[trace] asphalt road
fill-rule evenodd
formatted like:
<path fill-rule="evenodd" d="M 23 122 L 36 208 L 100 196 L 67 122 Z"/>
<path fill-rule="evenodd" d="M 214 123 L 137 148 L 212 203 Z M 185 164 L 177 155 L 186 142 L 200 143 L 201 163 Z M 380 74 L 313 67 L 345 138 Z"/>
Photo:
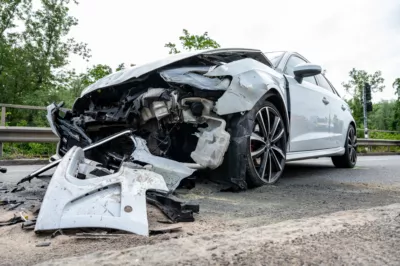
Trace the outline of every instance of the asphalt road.
<path fill-rule="evenodd" d="M 287 163 L 284 175 L 280 182 L 284 184 L 295 182 L 301 180 L 306 182 L 311 181 L 316 178 L 320 181 L 328 181 L 352 183 L 355 182 L 365 182 L 377 184 L 400 184 L 400 156 L 364 156 L 358 158 L 357 166 L 353 170 L 341 169 L 336 169 L 332 164 L 330 158 L 313 159 Z M 27 175 L 33 171 L 41 167 L 37 165 L 25 165 L 23 166 L 5 166 L 9 171 L 5 174 L 0 174 L 0 182 L 15 183 L 21 178 Z M 51 169 L 50 171 L 46 173 L 51 173 Z"/>
<path fill-rule="evenodd" d="M 197 218 L 201 221 L 215 220 L 218 227 L 219 221 L 241 227 L 257 226 L 260 222 L 266 224 L 289 219 L 307 217 L 344 210 L 364 208 L 379 206 L 400 202 L 400 156 L 381 156 L 369 157 L 359 157 L 357 165 L 354 169 L 338 169 L 334 167 L 329 158 L 314 159 L 288 163 L 283 176 L 275 185 L 262 187 L 238 193 L 220 192 L 221 187 L 219 185 L 204 181 L 197 183 L 195 188 L 189 191 L 181 189 L 176 191 L 181 198 L 197 201 L 200 205 L 200 214 Z M 9 187 L 40 166 L 9 166 L 7 174 L 0 175 L 0 185 Z M 8 197 L 39 198 L 44 195 L 47 183 L 36 179 L 31 184 L 27 183 L 22 184 L 27 189 L 21 193 L 8 194 Z"/>
<path fill-rule="evenodd" d="M 12 250 L 12 256 L 7 252 L 3 257 L 0 253 L 0 260 L 7 259 L 10 264 L 30 265 L 50 259 L 82 255 L 101 250 L 108 250 L 130 248 L 158 244 L 173 238 L 188 239 L 199 236 L 203 240 L 213 243 L 218 240 L 218 234 L 229 235 L 229 232 L 244 232 L 267 226 L 273 226 L 281 222 L 288 222 L 289 225 L 282 225 L 279 230 L 281 231 L 291 224 L 293 219 L 309 219 L 321 215 L 328 215 L 341 211 L 358 210 L 400 203 L 400 156 L 383 156 L 371 157 L 359 157 L 357 165 L 354 169 L 336 169 L 329 159 L 306 160 L 287 164 L 284 175 L 279 182 L 271 186 L 265 186 L 238 193 L 220 192 L 221 187 L 208 181 L 197 182 L 195 188 L 191 190 L 177 189 L 178 196 L 182 198 L 197 201 L 200 205 L 200 214 L 196 215 L 196 222 L 183 224 L 181 232 L 144 238 L 132 235 L 115 239 L 101 241 L 67 242 L 52 244 L 50 253 L 43 249 L 36 249 L 31 257 L 26 257 L 23 249 L 19 251 Z M 386 224 L 381 226 L 386 233 L 377 228 L 354 228 L 355 235 L 348 234 L 348 240 L 343 236 L 337 235 L 330 235 L 320 240 L 312 239 L 311 241 L 324 243 L 322 250 L 329 250 L 329 246 L 338 245 L 337 251 L 329 255 L 339 264 L 353 262 L 359 258 L 345 260 L 341 263 L 337 261 L 338 255 L 342 260 L 344 255 L 340 255 L 341 246 L 347 244 L 338 242 L 332 243 L 326 241 L 334 237 L 343 241 L 359 241 L 350 245 L 364 244 L 367 248 L 370 242 L 362 242 L 368 232 L 376 232 L 375 236 L 370 234 L 367 238 L 382 243 L 381 250 L 375 249 L 380 260 L 385 252 L 391 252 L 391 247 L 387 244 L 399 241 L 391 238 L 388 232 L 400 239 L 400 234 L 396 228 L 400 228 L 398 224 Z M 7 174 L 0 174 L 0 185 L 9 187 L 40 166 L 9 166 Z M 10 193 L 4 194 L 0 190 L 0 197 L 40 198 L 44 195 L 46 188 L 46 181 L 36 180 L 30 184 L 24 183 L 26 190 L 18 193 Z M 278 248 L 283 251 L 292 246 L 286 245 Z M 350 214 L 345 220 L 356 222 Z M 307 254 L 311 251 L 320 249 L 311 248 L 301 254 Z M 378 260 L 370 263 L 376 265 L 391 264 L 387 263 L 380 264 Z M 301 247 L 311 242 L 305 238 Z M 310 261 L 314 258 L 308 257 L 300 262 Z M 29 235 L 31 241 L 38 241 Z M 250 259 L 246 265 L 253 265 Z M 382 216 L 378 210 L 376 216 Z M 395 260 L 388 260 L 394 265 Z M 201 237 L 208 234 L 210 238 Z M 294 232 L 301 230 L 295 227 Z M 314 226 L 321 222 L 313 222 Z M 319 232 L 325 231 L 323 226 Z M 379 238 L 384 235 L 388 239 Z M 260 261 L 266 261 L 263 256 Z M 24 239 L 29 236 L 23 234 Z M 261 242 L 258 246 L 266 244 Z M 266 250 L 263 254 L 269 254 Z M 330 265 L 331 261 L 325 263 Z"/>

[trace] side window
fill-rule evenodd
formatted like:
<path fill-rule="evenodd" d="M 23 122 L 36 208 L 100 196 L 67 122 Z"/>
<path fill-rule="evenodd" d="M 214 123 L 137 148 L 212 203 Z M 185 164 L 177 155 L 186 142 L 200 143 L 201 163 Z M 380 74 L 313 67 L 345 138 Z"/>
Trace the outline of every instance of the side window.
<path fill-rule="evenodd" d="M 331 86 L 324 76 L 325 75 L 319 74 L 318 77 L 319 86 L 324 88 L 334 93 L 335 93 Z"/>
<path fill-rule="evenodd" d="M 296 56 L 291 56 L 288 61 L 286 65 L 286 67 L 284 73 L 293 77 L 294 77 L 294 67 L 302 63 L 307 63 L 304 60 Z M 317 85 L 315 78 L 316 77 L 307 77 L 303 79 L 304 81 L 312 83 L 316 85 Z"/>

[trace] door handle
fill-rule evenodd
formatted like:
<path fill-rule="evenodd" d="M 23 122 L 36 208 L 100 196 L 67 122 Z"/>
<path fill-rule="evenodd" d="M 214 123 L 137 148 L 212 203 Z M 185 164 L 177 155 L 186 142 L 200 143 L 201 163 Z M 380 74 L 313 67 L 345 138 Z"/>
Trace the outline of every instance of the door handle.
<path fill-rule="evenodd" d="M 341 108 L 344 112 L 346 109 L 344 105 L 342 105 Z"/>
<path fill-rule="evenodd" d="M 322 100 L 322 101 L 325 105 L 329 104 L 329 102 L 326 98 L 325 96 Z"/>

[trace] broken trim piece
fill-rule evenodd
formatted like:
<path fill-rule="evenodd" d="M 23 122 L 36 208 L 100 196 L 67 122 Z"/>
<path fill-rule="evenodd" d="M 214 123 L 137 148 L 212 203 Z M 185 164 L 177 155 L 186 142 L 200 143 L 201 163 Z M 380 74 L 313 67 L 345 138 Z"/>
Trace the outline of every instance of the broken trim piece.
<path fill-rule="evenodd" d="M 161 157 L 156 156 L 150 153 L 145 140 L 139 137 L 130 136 L 133 142 L 134 142 L 135 148 L 131 156 L 132 161 L 137 161 L 151 165 L 151 170 L 157 173 L 162 175 L 166 183 L 168 188 L 171 192 L 175 190 L 183 179 L 193 174 L 196 170 L 188 167 L 184 164 L 176 161 Z"/>
<path fill-rule="evenodd" d="M 17 184 L 18 185 L 25 182 L 29 181 L 29 182 L 34 178 L 47 171 L 57 166 L 62 160 L 62 158 L 57 160 L 56 160 L 45 166 L 33 172 L 24 178 L 20 180 Z M 83 148 L 83 151 L 87 151 L 102 145 L 110 141 L 123 136 L 128 135 L 132 135 L 133 131 L 131 130 L 126 130 L 119 133 L 110 136 Z"/>
<path fill-rule="evenodd" d="M 173 222 L 193 222 L 194 220 L 193 213 L 199 213 L 199 204 L 194 204 L 186 203 L 179 199 L 171 195 L 163 194 L 165 193 L 155 192 L 152 191 L 147 193 L 147 202 L 157 207 Z"/>
<path fill-rule="evenodd" d="M 134 169 L 123 163 L 118 173 L 87 179 L 78 179 L 79 168 L 85 161 L 84 152 L 82 148 L 74 146 L 64 157 L 54 174 L 47 189 L 36 223 L 35 231 L 42 231 L 72 228 L 111 228 L 147 236 L 149 235 L 146 205 L 146 190 L 155 190 L 167 193 L 168 189 L 162 176 L 156 173 L 143 169 Z"/>

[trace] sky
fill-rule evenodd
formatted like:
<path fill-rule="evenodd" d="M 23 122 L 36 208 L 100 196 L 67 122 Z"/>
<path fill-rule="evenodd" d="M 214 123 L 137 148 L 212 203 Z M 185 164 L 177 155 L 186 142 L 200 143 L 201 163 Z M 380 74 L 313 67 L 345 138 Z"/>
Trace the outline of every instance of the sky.
<path fill-rule="evenodd" d="M 92 57 L 88 63 L 76 57 L 71 57 L 70 67 L 82 72 L 94 64 L 106 64 L 115 69 L 123 61 L 128 67 L 130 63 L 139 64 L 149 62 L 168 55 L 168 49 L 163 46 L 168 42 L 180 43 L 178 39 L 184 28 L 195 35 L 206 32 L 223 47 L 255 48 L 264 51 L 297 51 L 313 63 L 319 64 L 327 71 L 326 75 L 341 95 L 346 95 L 341 83 L 348 80 L 348 73 L 353 68 L 366 70 L 369 74 L 381 69 L 386 87 L 382 93 L 373 94 L 373 101 L 386 100 L 395 98 L 392 84 L 396 78 L 400 77 L 400 0 L 260 0 L 232 1 L 205 0 L 199 1 L 167 0 L 80 0 L 79 5 L 71 7 L 71 14 L 79 20 L 79 25 L 71 30 L 70 35 L 79 41 L 86 42 L 92 51 Z"/>

